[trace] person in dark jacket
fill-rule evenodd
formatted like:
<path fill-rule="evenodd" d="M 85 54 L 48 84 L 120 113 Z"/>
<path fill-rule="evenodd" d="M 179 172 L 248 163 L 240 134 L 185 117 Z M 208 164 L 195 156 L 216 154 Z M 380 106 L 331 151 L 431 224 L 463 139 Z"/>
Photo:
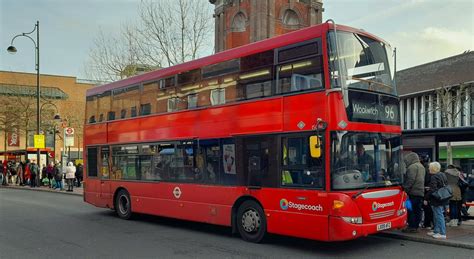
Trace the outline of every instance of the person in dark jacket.
<path fill-rule="evenodd" d="M 417 154 L 413 152 L 411 152 L 405 155 L 404 160 L 407 168 L 405 177 L 403 185 L 404 190 L 409 196 L 409 198 L 412 204 L 412 210 L 408 212 L 408 227 L 403 232 L 411 232 L 413 233 L 418 232 L 419 225 L 421 221 L 422 215 L 422 208 L 424 196 L 424 189 L 425 169 L 421 163 Z"/>
<path fill-rule="evenodd" d="M 434 230 L 426 233 L 436 239 L 446 239 L 446 228 L 444 214 L 444 210 L 445 206 L 449 204 L 449 199 L 445 201 L 440 201 L 434 198 L 432 194 L 442 187 L 447 186 L 447 178 L 445 174 L 440 172 L 441 166 L 438 162 L 433 162 L 429 164 L 429 169 L 431 176 L 428 193 L 426 198 L 428 199 L 432 207 L 433 212 Z"/>
<path fill-rule="evenodd" d="M 448 181 L 448 185 L 450 186 L 453 191 L 453 196 L 449 202 L 449 209 L 450 207 L 449 216 L 450 220 L 447 226 L 457 227 L 460 220 L 460 211 L 462 207 L 462 202 L 461 190 L 458 184 L 460 180 L 460 172 L 454 165 L 449 165 L 445 172 Z"/>
<path fill-rule="evenodd" d="M 54 167 L 54 177 L 56 184 L 56 189 L 63 190 L 63 186 L 62 182 L 63 176 L 62 172 L 60 168 L 60 164 L 56 164 Z"/>
<path fill-rule="evenodd" d="M 75 174 L 77 187 L 81 187 L 81 183 L 83 179 L 83 168 L 82 164 L 79 163 L 77 167 L 76 173 Z"/>
<path fill-rule="evenodd" d="M 424 202 L 423 207 L 424 218 L 423 223 L 423 228 L 432 228 L 433 224 L 433 213 L 431 207 L 431 206 L 428 202 Z M 430 160 L 429 156 L 426 156 L 423 160 L 423 165 L 425 168 L 425 180 L 424 184 L 425 188 L 425 197 L 427 193 L 429 188 L 430 180 L 431 176 L 429 172 L 429 166 Z"/>

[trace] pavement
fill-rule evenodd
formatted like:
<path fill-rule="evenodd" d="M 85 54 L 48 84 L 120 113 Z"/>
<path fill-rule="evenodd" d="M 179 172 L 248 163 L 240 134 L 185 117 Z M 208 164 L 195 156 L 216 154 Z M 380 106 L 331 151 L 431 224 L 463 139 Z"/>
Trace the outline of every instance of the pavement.
<path fill-rule="evenodd" d="M 405 233 L 400 230 L 391 230 L 378 234 L 381 236 L 405 240 L 414 241 L 446 246 L 463 248 L 470 249 L 474 250 L 474 219 L 467 219 L 459 226 L 453 227 L 447 226 L 446 229 L 447 239 L 443 240 L 437 239 L 427 235 L 427 233 L 432 230 L 429 229 L 424 229 L 420 228 L 418 233 Z M 472 206 L 469 211 L 471 218 L 474 216 L 474 209 Z"/>
<path fill-rule="evenodd" d="M 399 230 L 390 230 L 378 234 L 378 236 L 404 240 L 440 245 L 474 250 L 474 219 L 473 219 L 468 219 L 462 222 L 461 226 L 453 227 L 447 227 L 447 239 L 443 240 L 435 239 L 426 234 L 431 230 L 427 229 L 420 229 L 418 233 L 405 233 Z M 52 189 L 48 187 L 40 187 L 32 188 L 28 186 L 20 186 L 11 185 L 7 186 L 0 186 L 0 188 L 7 188 L 33 191 L 37 191 L 82 196 L 83 194 L 83 187 L 74 187 L 74 192 L 69 192 Z M 474 218 L 474 207 L 471 207 L 469 211 L 471 218 Z"/>
<path fill-rule="evenodd" d="M 67 185 L 66 185 L 64 190 L 58 190 L 45 186 L 35 187 L 33 188 L 29 186 L 25 186 L 13 185 L 11 184 L 6 186 L 4 185 L 0 185 L 0 188 L 6 188 L 17 189 L 35 191 L 49 192 L 61 194 L 74 195 L 83 196 L 83 189 L 81 184 L 81 187 L 75 187 L 73 188 L 73 192 L 67 192 Z"/>

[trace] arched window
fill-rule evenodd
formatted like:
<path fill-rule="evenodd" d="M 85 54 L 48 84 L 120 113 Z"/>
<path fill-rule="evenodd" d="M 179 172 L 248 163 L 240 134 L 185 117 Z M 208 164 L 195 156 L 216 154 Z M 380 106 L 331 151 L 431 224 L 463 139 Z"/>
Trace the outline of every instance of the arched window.
<path fill-rule="evenodd" d="M 242 32 L 246 30 L 245 28 L 246 26 L 246 17 L 243 12 L 238 12 L 234 17 L 232 23 L 232 31 Z"/>
<path fill-rule="evenodd" d="M 283 17 L 282 22 L 283 20 L 283 24 L 290 26 L 296 26 L 300 24 L 300 21 L 298 15 L 294 10 L 288 9 L 287 9 L 284 14 Z"/>

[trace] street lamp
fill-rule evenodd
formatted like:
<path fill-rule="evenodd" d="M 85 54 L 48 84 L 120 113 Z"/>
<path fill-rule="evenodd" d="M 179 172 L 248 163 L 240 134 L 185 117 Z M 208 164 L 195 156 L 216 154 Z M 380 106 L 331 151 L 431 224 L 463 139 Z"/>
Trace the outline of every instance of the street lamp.
<path fill-rule="evenodd" d="M 57 122 L 61 121 L 61 118 L 59 114 L 59 110 L 57 106 L 52 102 L 51 101 L 47 101 L 41 105 L 40 112 L 40 114 L 43 114 L 43 108 L 48 105 L 53 106 L 55 109 L 55 114 L 53 118 L 54 124 L 52 131 L 53 137 L 53 148 L 55 153 L 54 160 L 56 160 L 56 136 L 58 129 L 57 131 L 56 124 Z M 50 129 L 47 129 L 48 134 L 50 131 L 51 133 Z"/>
<path fill-rule="evenodd" d="M 22 33 L 17 35 L 12 38 L 10 46 L 7 49 L 8 52 L 13 54 L 17 52 L 17 50 L 13 45 L 14 40 L 18 37 L 20 37 L 20 36 L 29 38 L 33 43 L 35 47 L 35 67 L 37 74 L 37 110 L 37 127 L 36 134 L 39 135 L 40 133 L 40 112 L 41 114 L 40 107 L 40 77 L 39 60 L 40 62 L 39 55 L 39 21 L 37 21 L 32 31 L 27 33 Z M 39 168 L 40 165 L 40 150 L 38 147 L 37 152 L 37 160 L 36 162 Z M 28 36 L 34 32 L 35 32 L 36 30 L 36 42 L 32 37 Z"/>

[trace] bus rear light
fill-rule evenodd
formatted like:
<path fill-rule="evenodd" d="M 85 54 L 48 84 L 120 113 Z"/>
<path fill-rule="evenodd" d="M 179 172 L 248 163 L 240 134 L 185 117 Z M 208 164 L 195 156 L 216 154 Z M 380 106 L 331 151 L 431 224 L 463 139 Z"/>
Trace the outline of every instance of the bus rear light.
<path fill-rule="evenodd" d="M 362 224 L 362 217 L 342 217 L 343 220 L 348 223 L 355 224 Z"/>
<path fill-rule="evenodd" d="M 342 209 L 340 208 L 344 207 L 344 202 L 339 200 L 334 200 L 333 203 L 333 209 Z"/>

